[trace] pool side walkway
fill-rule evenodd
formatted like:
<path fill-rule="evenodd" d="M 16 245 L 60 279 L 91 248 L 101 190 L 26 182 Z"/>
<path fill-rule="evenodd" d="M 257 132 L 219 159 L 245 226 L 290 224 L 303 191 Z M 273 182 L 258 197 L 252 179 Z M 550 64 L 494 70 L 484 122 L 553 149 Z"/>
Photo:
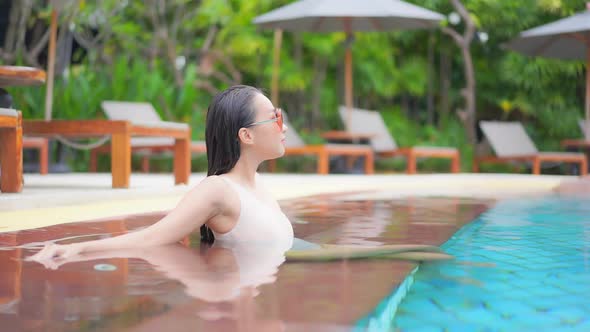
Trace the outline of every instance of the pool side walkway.
<path fill-rule="evenodd" d="M 170 210 L 176 205 L 183 195 L 205 177 L 204 173 L 193 173 L 188 185 L 173 186 L 171 174 L 132 174 L 130 189 L 111 189 L 110 174 L 72 173 L 74 174 L 51 174 L 44 176 L 33 174 L 26 174 L 23 192 L 16 194 L 0 193 L 0 232 L 5 232 L 42 227 L 63 223 L 109 218 L 128 215 Z M 320 194 L 343 192 L 386 192 L 387 198 L 406 197 L 463 197 L 493 199 L 508 197 L 542 195 L 550 194 L 563 181 L 576 181 L 577 177 L 565 176 L 541 176 L 510 174 L 445 174 L 403 175 L 338 175 L 276 174 L 260 173 L 267 186 L 277 199 L 283 201 L 295 198 Z"/>

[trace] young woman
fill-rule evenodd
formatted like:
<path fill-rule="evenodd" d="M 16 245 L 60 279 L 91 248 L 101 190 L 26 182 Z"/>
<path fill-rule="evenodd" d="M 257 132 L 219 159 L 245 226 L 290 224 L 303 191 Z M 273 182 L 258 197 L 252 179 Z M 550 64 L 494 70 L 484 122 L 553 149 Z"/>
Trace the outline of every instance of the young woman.
<path fill-rule="evenodd" d="M 85 253 L 115 249 L 128 249 L 169 244 L 177 242 L 200 227 L 202 241 L 213 242 L 218 246 L 231 247 L 246 244 L 272 246 L 287 251 L 293 244 L 293 230 L 291 224 L 276 202 L 260 183 L 256 170 L 263 161 L 280 157 L 284 154 L 285 133 L 287 129 L 282 120 L 282 111 L 276 108 L 262 92 L 254 87 L 238 85 L 217 94 L 208 109 L 206 124 L 206 140 L 208 163 L 207 177 L 191 190 L 171 212 L 155 224 L 141 230 L 112 238 L 63 245 L 51 243 L 30 258 L 34 260 L 63 259 Z"/>

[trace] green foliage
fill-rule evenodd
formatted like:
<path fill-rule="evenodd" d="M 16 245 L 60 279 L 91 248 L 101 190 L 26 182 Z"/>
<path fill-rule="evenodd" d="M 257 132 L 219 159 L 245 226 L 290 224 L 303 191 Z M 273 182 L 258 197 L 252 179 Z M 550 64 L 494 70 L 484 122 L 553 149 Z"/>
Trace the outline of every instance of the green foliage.
<path fill-rule="evenodd" d="M 71 68 L 69 75 L 56 80 L 53 107 L 53 119 L 91 119 L 104 118 L 99 104 L 104 100 L 139 101 L 152 103 L 163 119 L 170 121 L 183 121 L 191 124 L 193 139 L 204 140 L 205 107 L 199 107 L 201 95 L 194 87 L 196 72 L 194 64 L 187 66 L 184 75 L 184 85 L 176 89 L 167 77 L 166 69 L 161 66 L 151 69 L 142 59 L 130 60 L 125 57 L 118 57 L 109 71 L 105 70 L 101 71 L 91 69 L 86 65 L 75 66 Z M 9 89 L 14 99 L 15 107 L 23 111 L 24 117 L 30 119 L 44 117 L 44 105 L 45 87 L 36 88 L 14 88 Z M 89 154 L 85 151 L 73 151 L 73 156 L 71 164 L 75 170 L 87 170 Z M 166 166 L 154 160 L 152 169 L 169 171 L 171 166 L 170 159 L 166 158 Z M 203 171 L 207 167 L 202 162 L 194 166 L 194 170 Z M 104 157 L 100 162 L 101 166 L 108 168 L 108 160 Z"/>
<path fill-rule="evenodd" d="M 201 0 L 133 1 L 102 0 L 81 2 L 72 19 L 78 34 L 91 29 L 109 32 L 102 47 L 89 50 L 81 64 L 69 67 L 68 74 L 56 79 L 53 109 L 55 118 L 82 119 L 103 117 L 99 102 L 109 99 L 151 102 L 165 120 L 189 122 L 192 126 L 194 138 L 204 138 L 204 112 L 211 99 L 211 93 L 194 87 L 201 77 L 198 73 L 199 54 L 213 25 L 218 29 L 211 48 L 223 53 L 242 76 L 242 82 L 269 90 L 272 73 L 273 32 L 257 27 L 251 22 L 256 16 L 288 3 L 293 0 Z M 471 45 L 477 84 L 477 119 L 517 120 L 524 122 L 532 138 L 541 150 L 558 149 L 560 139 L 579 136 L 576 120 L 583 115 L 585 64 L 581 61 L 563 61 L 527 57 L 507 50 L 504 45 L 522 31 L 584 10 L 586 0 L 524 0 L 518 1 L 462 0 L 479 29 L 488 33 L 490 39 L 484 44 L 475 39 Z M 463 152 L 463 170 L 470 170 L 473 147 L 468 145 L 461 122 L 456 118 L 455 110 L 464 106 L 460 91 L 465 85 L 462 56 L 452 39 L 439 31 L 415 31 L 357 33 L 352 44 L 355 106 L 381 111 L 391 132 L 401 146 L 424 145 L 456 146 Z M 343 128 L 337 113 L 338 105 L 343 104 L 344 34 L 303 33 L 299 36 L 284 31 L 279 71 L 281 103 L 293 115 L 291 119 L 307 143 L 321 143 L 320 131 Z M 172 51 L 187 58 L 187 66 L 182 69 L 182 85 L 176 79 L 170 55 L 164 51 L 154 58 L 148 51 L 152 46 L 163 50 L 168 46 L 155 29 L 151 6 L 165 4 L 163 19 L 167 21 L 169 29 L 177 28 L 177 42 Z M 11 89 L 17 106 L 23 110 L 26 118 L 43 118 L 45 87 Z M 447 74 L 452 86 L 448 96 L 441 96 L 440 60 L 443 53 L 451 57 L 451 71 Z M 446 15 L 454 10 L 449 0 L 406 0 Z M 435 123 L 425 123 L 429 82 L 433 83 Z M 319 97 L 321 117 L 316 123 L 310 122 L 313 95 Z M 425 161 L 420 169 L 445 170 L 449 165 L 436 161 Z M 289 167 L 313 170 L 313 161 L 304 158 Z M 404 163 L 378 163 L 383 170 L 402 169 Z M 45 5 L 39 6 L 36 18 L 47 21 L 49 13 Z M 450 114 L 441 114 L 443 97 L 450 99 Z M 216 62 L 213 69 L 221 72 L 227 69 L 224 63 Z M 433 61 L 429 64 L 428 45 L 433 41 Z M 444 26 L 463 32 L 463 23 L 455 27 L 444 21 Z M 317 72 L 317 61 L 325 65 L 325 73 Z M 224 88 L 228 83 L 224 81 L 213 84 L 216 89 Z M 320 85 L 315 81 L 325 76 Z M 180 13 L 180 21 L 172 19 Z M 429 75 L 428 66 L 434 67 Z"/>
<path fill-rule="evenodd" d="M 511 1 L 476 0 L 462 0 L 475 19 L 479 30 L 488 32 L 489 40 L 484 45 L 476 40 L 471 45 L 477 83 L 477 119 L 515 120 L 523 122 L 540 150 L 559 149 L 560 139 L 579 137 L 580 133 L 576 125 L 576 120 L 583 116 L 583 96 L 585 67 L 583 61 L 563 61 L 529 57 L 505 49 L 504 44 L 517 36 L 521 31 L 554 21 L 584 10 L 586 0 L 533 0 Z M 448 37 L 440 36 L 438 41 L 439 45 L 453 52 L 453 68 L 458 71 L 462 65 L 462 58 Z M 445 14 L 454 10 L 447 0 L 414 1 Z M 463 77 L 453 75 L 452 80 L 453 87 L 461 87 L 464 81 Z M 448 49 L 443 44 L 453 46 Z M 462 32 L 461 24 L 457 29 Z"/>
<path fill-rule="evenodd" d="M 57 79 L 54 86 L 53 119 L 87 119 L 103 117 L 99 104 L 104 100 L 117 100 L 151 102 L 164 120 L 192 122 L 204 120 L 203 108 L 198 107 L 199 92 L 194 87 L 196 76 L 196 70 L 193 64 L 187 66 L 184 75 L 184 84 L 179 88 L 174 87 L 164 67 L 160 66 L 151 69 L 146 62 L 140 59 L 130 60 L 125 57 L 118 57 L 110 70 L 98 71 L 86 65 L 80 65 L 72 67 L 68 75 Z M 44 100 L 45 88 L 15 88 L 11 89 L 17 107 L 23 110 L 25 118 L 44 118 Z M 196 136 L 201 137 L 203 133 L 192 131 Z"/>

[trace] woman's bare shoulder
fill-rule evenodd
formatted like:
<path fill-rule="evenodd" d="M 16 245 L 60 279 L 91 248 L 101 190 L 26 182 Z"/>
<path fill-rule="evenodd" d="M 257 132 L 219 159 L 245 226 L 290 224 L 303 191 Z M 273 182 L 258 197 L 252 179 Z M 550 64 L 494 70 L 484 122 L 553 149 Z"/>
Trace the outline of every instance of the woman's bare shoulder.
<path fill-rule="evenodd" d="M 228 183 L 221 176 L 208 176 L 202 180 L 199 184 L 192 189 L 190 195 L 194 195 L 191 200 L 196 201 L 201 201 L 211 207 L 216 212 L 215 215 L 232 216 L 232 218 L 239 215 L 239 197 L 232 189 Z"/>
<path fill-rule="evenodd" d="M 214 175 L 206 177 L 193 188 L 189 193 L 190 196 L 199 196 L 204 198 L 208 200 L 212 203 L 222 204 L 225 200 L 223 199 L 228 195 L 229 189 L 227 184 L 221 177 Z"/>
<path fill-rule="evenodd" d="M 223 176 L 215 175 L 210 175 L 205 178 L 190 191 L 189 195 L 195 197 L 197 196 L 207 200 L 209 203 L 222 208 L 229 204 L 233 204 L 237 198 L 235 193 L 227 182 L 223 178 Z"/>
<path fill-rule="evenodd" d="M 208 176 L 202 180 L 188 192 L 188 196 L 197 196 L 205 198 L 211 201 L 216 201 L 223 200 L 224 195 L 226 195 L 228 190 L 227 184 L 218 175 L 212 175 Z"/>

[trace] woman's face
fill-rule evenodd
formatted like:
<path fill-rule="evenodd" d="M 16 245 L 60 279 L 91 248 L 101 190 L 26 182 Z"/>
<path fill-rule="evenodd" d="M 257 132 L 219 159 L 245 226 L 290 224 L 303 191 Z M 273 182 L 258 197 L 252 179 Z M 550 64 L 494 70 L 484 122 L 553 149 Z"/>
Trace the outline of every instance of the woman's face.
<path fill-rule="evenodd" d="M 257 94 L 252 101 L 255 113 L 254 124 L 247 129 L 251 131 L 253 142 L 252 147 L 264 160 L 273 159 L 280 157 L 285 153 L 285 133 L 288 127 L 283 124 L 281 129 L 279 126 L 279 121 L 271 121 L 277 119 L 277 114 L 274 106 L 270 100 L 265 96 L 261 94 Z"/>

